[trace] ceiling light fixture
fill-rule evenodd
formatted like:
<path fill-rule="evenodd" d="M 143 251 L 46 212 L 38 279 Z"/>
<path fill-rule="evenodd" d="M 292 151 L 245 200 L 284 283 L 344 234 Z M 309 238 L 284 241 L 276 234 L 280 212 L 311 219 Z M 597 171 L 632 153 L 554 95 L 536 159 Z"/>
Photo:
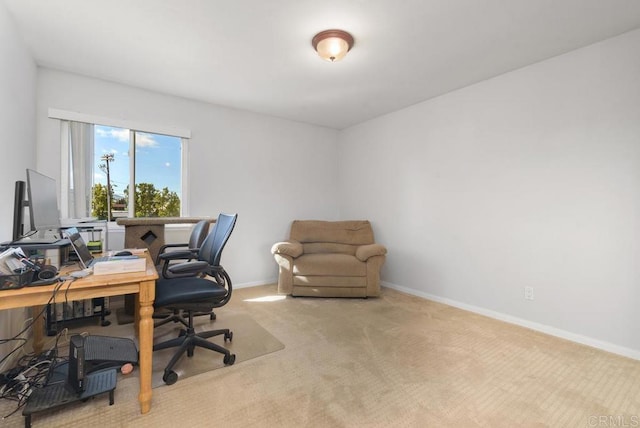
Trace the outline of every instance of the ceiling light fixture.
<path fill-rule="evenodd" d="M 338 61 L 344 57 L 349 50 L 353 47 L 354 39 L 352 35 L 342 30 L 332 29 L 334 30 L 325 30 L 315 35 L 312 40 L 312 45 L 320 57 L 328 61 L 333 62 Z"/>

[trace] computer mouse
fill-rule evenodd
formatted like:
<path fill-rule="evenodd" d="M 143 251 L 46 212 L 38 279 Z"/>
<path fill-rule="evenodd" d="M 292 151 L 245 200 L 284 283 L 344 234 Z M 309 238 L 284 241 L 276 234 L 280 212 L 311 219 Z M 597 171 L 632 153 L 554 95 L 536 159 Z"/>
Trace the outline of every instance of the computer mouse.
<path fill-rule="evenodd" d="M 133 252 L 125 250 L 124 251 L 120 251 L 114 254 L 114 256 L 131 256 Z"/>

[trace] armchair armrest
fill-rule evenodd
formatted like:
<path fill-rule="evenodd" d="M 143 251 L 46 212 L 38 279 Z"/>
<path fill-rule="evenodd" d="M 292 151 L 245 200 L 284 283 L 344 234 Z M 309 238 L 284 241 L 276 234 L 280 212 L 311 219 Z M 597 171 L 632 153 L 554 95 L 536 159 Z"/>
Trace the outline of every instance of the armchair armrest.
<path fill-rule="evenodd" d="M 272 254 L 276 254 L 287 255 L 294 258 L 298 257 L 303 254 L 303 247 L 301 243 L 297 241 L 292 240 L 288 241 L 279 242 L 273 245 L 271 250 Z"/>
<path fill-rule="evenodd" d="M 386 247 L 380 244 L 370 244 L 366 245 L 363 245 L 357 248 L 355 256 L 360 260 L 364 262 L 371 257 L 375 256 L 384 255 L 387 253 Z"/>

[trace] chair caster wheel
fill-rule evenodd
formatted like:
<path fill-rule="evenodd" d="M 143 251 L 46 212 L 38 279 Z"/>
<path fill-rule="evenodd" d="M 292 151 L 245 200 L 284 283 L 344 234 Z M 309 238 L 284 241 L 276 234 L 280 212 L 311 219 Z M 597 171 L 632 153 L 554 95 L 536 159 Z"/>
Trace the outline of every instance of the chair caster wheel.
<path fill-rule="evenodd" d="M 223 363 L 226 365 L 233 365 L 235 362 L 235 358 L 236 358 L 235 354 L 228 354 L 230 355 L 225 355 L 225 357 L 223 359 Z"/>
<path fill-rule="evenodd" d="M 167 371 L 169 372 L 165 372 L 163 376 L 163 380 L 167 385 L 171 385 L 176 383 L 178 379 L 178 376 L 176 372 L 172 371 Z"/>
<path fill-rule="evenodd" d="M 228 339 L 228 341 L 232 341 L 233 337 L 233 332 L 228 332 L 230 333 L 225 333 L 224 337 L 225 343 Z"/>
<path fill-rule="evenodd" d="M 210 320 L 212 321 L 216 320 L 217 317 L 215 313 L 211 313 L 210 316 Z"/>

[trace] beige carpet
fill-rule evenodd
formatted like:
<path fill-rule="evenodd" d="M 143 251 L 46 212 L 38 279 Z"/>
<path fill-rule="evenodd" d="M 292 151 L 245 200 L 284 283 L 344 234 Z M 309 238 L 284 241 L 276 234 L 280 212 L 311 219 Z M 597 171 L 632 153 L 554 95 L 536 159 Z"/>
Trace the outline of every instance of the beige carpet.
<path fill-rule="evenodd" d="M 119 378 L 114 406 L 108 406 L 107 398 L 99 398 L 70 409 L 35 418 L 34 427 L 84 427 L 99 422 L 102 426 L 123 427 L 219 426 L 224 427 L 547 427 L 637 426 L 640 415 L 640 362 L 580 345 L 385 288 L 380 299 L 357 299 L 277 298 L 275 285 L 235 290 L 231 303 L 218 311 L 219 323 L 227 314 L 246 313 L 285 345 L 284 349 L 231 366 L 179 380 L 175 385 L 153 389 L 153 406 L 149 414 L 140 415 L 137 400 L 137 378 Z M 4 421 L 4 426 L 23 427 L 22 417 L 14 416 Z"/>
<path fill-rule="evenodd" d="M 284 345 L 256 322 L 253 318 L 243 311 L 220 309 L 224 314 L 219 321 L 211 321 L 207 315 L 194 318 L 194 325 L 196 332 L 227 328 L 233 333 L 233 340 L 225 342 L 223 336 L 212 337 L 210 341 L 226 348 L 236 356 L 235 364 L 263 355 L 283 349 Z M 192 358 L 183 355 L 174 368 L 180 379 L 200 374 L 210 370 L 226 367 L 223 362 L 224 355 L 197 347 Z M 133 324 L 117 324 L 116 320 L 118 307 L 112 307 L 111 315 L 106 318 L 112 322 L 109 327 L 102 327 L 95 321 L 73 323 L 69 328 L 70 334 L 87 334 L 129 338 L 137 342 L 134 330 Z M 171 348 L 154 352 L 153 360 L 152 385 L 154 389 L 160 386 L 166 386 L 162 379 L 166 365 L 175 353 L 177 348 Z M 160 343 L 178 336 L 182 324 L 176 323 L 169 323 L 154 329 L 154 343 Z M 68 349 L 61 347 L 61 355 L 66 355 Z M 131 376 L 137 378 L 139 373 L 135 369 Z"/>

